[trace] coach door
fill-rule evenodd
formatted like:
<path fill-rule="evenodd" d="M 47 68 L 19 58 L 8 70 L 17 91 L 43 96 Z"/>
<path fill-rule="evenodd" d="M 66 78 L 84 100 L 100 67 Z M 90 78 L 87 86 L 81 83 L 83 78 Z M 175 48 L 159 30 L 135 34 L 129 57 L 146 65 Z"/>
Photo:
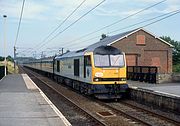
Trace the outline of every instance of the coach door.
<path fill-rule="evenodd" d="M 60 72 L 60 61 L 57 60 L 57 72 Z"/>
<path fill-rule="evenodd" d="M 74 59 L 74 76 L 79 76 L 79 59 Z"/>
<path fill-rule="evenodd" d="M 91 58 L 89 54 L 88 56 L 84 56 L 84 78 L 85 78 L 89 80 L 91 79 L 91 68 L 92 70 L 91 62 Z"/>

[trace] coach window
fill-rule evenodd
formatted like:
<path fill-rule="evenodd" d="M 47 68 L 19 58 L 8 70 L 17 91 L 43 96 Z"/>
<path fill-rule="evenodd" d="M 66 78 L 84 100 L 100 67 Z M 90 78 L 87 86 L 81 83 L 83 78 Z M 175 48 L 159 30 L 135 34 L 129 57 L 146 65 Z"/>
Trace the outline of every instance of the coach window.
<path fill-rule="evenodd" d="M 57 61 L 57 72 L 60 72 L 60 63 L 61 62 Z"/>

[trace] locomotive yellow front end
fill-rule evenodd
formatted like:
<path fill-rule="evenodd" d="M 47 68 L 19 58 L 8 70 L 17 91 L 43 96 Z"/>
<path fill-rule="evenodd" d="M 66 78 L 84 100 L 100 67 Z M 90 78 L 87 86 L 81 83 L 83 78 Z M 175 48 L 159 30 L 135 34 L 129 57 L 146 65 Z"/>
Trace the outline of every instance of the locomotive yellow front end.
<path fill-rule="evenodd" d="M 94 85 L 95 84 L 126 84 L 126 68 L 125 66 L 121 68 L 100 68 L 94 67 L 92 76 L 93 80 L 92 79 Z"/>
<path fill-rule="evenodd" d="M 124 94 L 127 92 L 128 86 L 126 82 L 126 65 L 125 54 L 116 48 L 115 48 L 111 46 L 103 46 L 105 47 L 100 47 L 94 50 L 92 57 L 92 83 L 94 86 L 94 92 L 95 96 L 101 99 L 120 98 L 121 98 L 124 92 Z"/>

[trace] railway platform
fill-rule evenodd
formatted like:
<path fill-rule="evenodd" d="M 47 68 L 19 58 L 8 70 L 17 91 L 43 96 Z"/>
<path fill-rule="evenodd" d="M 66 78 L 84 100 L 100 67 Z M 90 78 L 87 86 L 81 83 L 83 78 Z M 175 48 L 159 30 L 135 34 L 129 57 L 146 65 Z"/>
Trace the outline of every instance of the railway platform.
<path fill-rule="evenodd" d="M 164 94 L 171 96 L 173 96 L 180 97 L 180 83 L 170 83 L 156 84 L 152 84 L 146 83 L 135 81 L 128 81 L 128 84 L 130 88 L 139 88 L 148 90 L 159 93 Z"/>
<path fill-rule="evenodd" d="M 62 114 L 45 95 L 36 85 L 29 77 L 27 74 L 15 74 L 13 75 L 8 75 L 1 80 L 0 81 L 0 126 L 25 126 L 23 125 L 30 126 L 67 126 L 71 125 Z"/>
<path fill-rule="evenodd" d="M 173 83 L 155 84 L 151 84 L 135 81 L 128 81 L 128 83 L 130 90 L 130 97 L 135 100 L 141 102 L 145 103 L 143 104 L 148 104 L 152 106 L 156 106 L 161 108 L 165 110 L 172 111 L 180 114 L 180 83 Z"/>

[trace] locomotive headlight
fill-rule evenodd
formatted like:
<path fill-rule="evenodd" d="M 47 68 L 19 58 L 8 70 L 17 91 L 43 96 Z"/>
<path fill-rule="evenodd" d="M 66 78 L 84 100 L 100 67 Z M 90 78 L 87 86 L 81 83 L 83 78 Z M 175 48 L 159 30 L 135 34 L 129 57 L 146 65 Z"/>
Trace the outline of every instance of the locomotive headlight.
<path fill-rule="evenodd" d="M 126 78 L 122 78 L 121 81 L 126 81 Z"/>
<path fill-rule="evenodd" d="M 94 78 L 94 82 L 95 80 L 96 82 L 100 80 L 98 78 Z"/>

